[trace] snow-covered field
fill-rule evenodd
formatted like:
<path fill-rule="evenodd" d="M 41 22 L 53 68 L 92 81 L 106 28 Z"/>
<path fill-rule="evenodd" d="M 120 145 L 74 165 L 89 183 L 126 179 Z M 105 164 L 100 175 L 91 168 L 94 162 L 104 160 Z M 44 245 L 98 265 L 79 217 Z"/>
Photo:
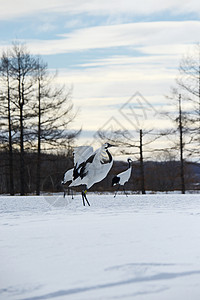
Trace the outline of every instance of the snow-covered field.
<path fill-rule="evenodd" d="M 82 207 L 81 195 L 76 195 L 72 203 L 69 196 L 65 199 L 59 196 L 0 197 L 0 299 L 4 300 L 11 299 L 17 300 L 21 299 L 36 300 L 42 299 L 97 300 L 117 299 L 160 300 L 200 300 L 200 195 L 131 195 L 127 197 L 119 194 L 115 199 L 112 195 L 99 195 L 89 194 L 88 198 L 92 207 Z"/>

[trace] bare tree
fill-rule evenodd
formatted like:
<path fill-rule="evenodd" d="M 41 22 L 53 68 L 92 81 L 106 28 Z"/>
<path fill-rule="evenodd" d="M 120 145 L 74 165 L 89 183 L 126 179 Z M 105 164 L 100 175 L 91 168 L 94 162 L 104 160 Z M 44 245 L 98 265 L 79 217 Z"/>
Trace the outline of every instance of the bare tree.
<path fill-rule="evenodd" d="M 1 88 L 2 88 L 0 92 L 1 94 L 1 103 L 0 107 L 1 113 L 1 118 L 3 122 L 0 126 L 8 129 L 4 131 L 5 132 L 1 131 L 1 135 L 3 132 L 4 140 L 4 145 L 7 139 L 6 136 L 6 132 L 8 132 L 8 138 L 9 160 L 9 177 L 10 183 L 9 181 L 10 189 L 9 187 L 10 193 L 10 195 L 14 195 L 14 186 L 13 165 L 13 151 L 12 130 L 12 123 L 11 116 L 12 112 L 11 104 L 12 106 L 11 99 L 11 93 L 10 72 L 10 60 L 8 54 L 4 51 L 1 58 L 0 68 Z M 2 135 L 1 138 L 3 138 Z M 6 125 L 7 122 L 7 127 Z"/>
<path fill-rule="evenodd" d="M 181 95 L 179 95 L 179 125 L 180 141 L 180 170 L 181 182 L 181 186 L 182 194 L 185 194 L 185 183 L 184 166 L 183 149 L 184 149 L 183 142 L 183 133 L 182 116 L 182 112 L 181 99 Z"/>
<path fill-rule="evenodd" d="M 187 175 L 185 172 L 185 168 L 186 160 L 197 161 L 199 160 L 200 148 L 200 44 L 194 46 L 192 50 L 185 55 L 183 57 L 180 62 L 179 70 L 179 74 L 176 80 L 176 85 L 172 89 L 171 96 L 167 98 L 173 101 L 171 101 L 172 110 L 166 114 L 171 120 L 174 125 L 174 129 L 168 134 L 169 139 L 174 137 L 174 141 L 172 149 L 179 151 L 180 167 L 180 171 L 181 189 L 182 193 L 185 193 L 186 186 L 185 185 L 185 179 Z M 177 140 L 177 134 L 179 134 L 179 138 Z"/>
<path fill-rule="evenodd" d="M 70 130 L 70 126 L 77 114 L 74 111 L 71 99 L 72 95 L 72 89 L 64 86 L 59 86 L 56 82 L 56 74 L 51 75 L 48 71 L 47 66 L 41 59 L 34 56 L 29 53 L 24 45 L 18 44 L 14 44 L 7 52 L 3 52 L 0 64 L 0 78 L 2 83 L 0 90 L 0 107 L 1 121 L 0 136 L 1 146 L 9 148 L 10 193 L 14 194 L 13 157 L 13 149 L 20 152 L 20 167 L 16 169 L 20 171 L 20 191 L 21 195 L 25 195 L 25 186 L 31 191 L 31 176 L 36 176 L 36 193 L 40 195 L 41 163 L 41 152 L 45 151 L 49 153 L 53 151 L 57 153 L 63 151 L 71 152 L 73 141 L 80 132 L 80 130 Z M 37 151 L 37 155 L 36 172 L 31 169 L 25 158 L 29 152 Z"/>
<path fill-rule="evenodd" d="M 64 86 L 59 87 L 55 86 L 54 82 L 56 78 L 56 74 L 50 76 L 48 72 L 47 65 L 39 57 L 38 60 L 36 76 L 36 100 L 33 105 L 35 110 L 36 116 L 36 122 L 37 126 L 33 126 L 33 128 L 36 127 L 35 134 L 37 138 L 37 177 L 36 194 L 39 196 L 40 192 L 41 162 L 40 164 L 41 151 L 48 150 L 61 150 L 62 148 L 70 152 L 69 146 L 81 131 L 70 131 L 69 128 L 70 123 L 72 123 L 76 115 L 76 114 L 73 110 L 73 105 L 71 101 L 71 96 L 72 90 L 68 89 Z"/>
<path fill-rule="evenodd" d="M 12 100 L 18 111 L 19 122 L 20 140 L 20 169 L 21 191 L 21 195 L 25 195 L 25 162 L 24 157 L 25 153 L 24 150 L 25 128 L 26 127 L 25 123 L 28 118 L 31 117 L 30 111 L 26 110 L 28 102 L 29 102 L 33 93 L 34 85 L 33 75 L 36 69 L 36 61 L 34 57 L 27 51 L 25 46 L 20 44 L 13 44 L 13 46 L 10 50 L 10 74 L 14 87 L 12 93 Z"/>
<path fill-rule="evenodd" d="M 192 157 L 199 157 L 200 150 L 200 89 L 200 44 L 198 44 L 193 47 L 192 51 L 187 53 L 182 59 L 180 63 L 179 71 L 179 75 L 176 81 L 178 93 L 182 93 L 182 105 L 187 112 L 187 125 L 188 131 L 192 139 L 192 145 L 194 146 L 189 148 L 188 151 Z"/>
<path fill-rule="evenodd" d="M 172 126 L 171 128 L 166 130 L 162 132 L 162 135 L 166 137 L 171 148 L 165 148 L 166 155 L 170 149 L 170 155 L 174 155 L 174 161 L 178 162 L 179 170 L 178 174 L 180 185 L 179 183 L 179 187 L 182 193 L 185 194 L 186 187 L 185 182 L 185 167 L 186 159 L 188 158 L 186 150 L 187 150 L 187 146 L 190 147 L 191 140 L 187 124 L 188 123 L 187 116 L 187 112 L 184 112 L 182 106 L 182 95 L 178 94 L 177 90 L 172 89 L 172 95 L 167 99 L 170 99 L 171 103 L 169 103 L 173 106 L 173 110 L 169 112 L 165 112 L 165 116 L 166 116 L 170 119 Z M 170 158 L 169 162 L 172 160 Z"/>
<path fill-rule="evenodd" d="M 143 132 L 141 128 L 140 130 L 140 143 L 139 147 L 140 153 L 140 171 L 141 175 L 140 173 L 141 179 L 141 190 L 142 194 L 145 194 L 145 182 L 144 169 L 143 154 Z"/>

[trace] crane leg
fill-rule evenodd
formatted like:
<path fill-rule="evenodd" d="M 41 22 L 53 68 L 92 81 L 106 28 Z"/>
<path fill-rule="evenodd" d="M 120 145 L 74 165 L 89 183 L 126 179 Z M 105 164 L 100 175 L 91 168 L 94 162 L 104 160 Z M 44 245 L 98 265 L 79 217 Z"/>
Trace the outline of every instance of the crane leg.
<path fill-rule="evenodd" d="M 85 195 L 85 199 L 88 205 L 89 207 L 90 205 L 90 204 L 86 196 L 87 189 L 86 191 L 85 189 L 84 197 Z"/>
<path fill-rule="evenodd" d="M 66 195 L 66 191 L 64 186 L 63 185 L 63 189 L 64 195 L 63 193 L 63 197 L 64 199 Z"/>
<path fill-rule="evenodd" d="M 116 197 L 117 193 L 119 190 L 120 186 L 118 184 L 118 187 L 115 193 L 114 197 Z"/>
<path fill-rule="evenodd" d="M 83 205 L 85 206 L 85 201 L 83 200 L 87 200 L 86 201 L 89 207 L 90 205 L 90 204 L 86 196 L 87 190 L 83 190 L 82 193 L 83 202 L 84 204 Z"/>
<path fill-rule="evenodd" d="M 124 194 L 128 197 L 128 196 L 125 190 L 125 187 L 123 187 Z"/>
<path fill-rule="evenodd" d="M 82 191 L 82 194 L 83 206 L 85 206 L 84 193 L 84 191 Z"/>
<path fill-rule="evenodd" d="M 64 192 L 63 196 L 65 199 L 66 193 L 66 189 L 63 187 Z M 74 199 L 73 192 L 73 190 L 71 190 L 72 194 L 72 199 Z M 68 196 L 70 193 L 69 192 L 70 190 L 68 188 Z"/>

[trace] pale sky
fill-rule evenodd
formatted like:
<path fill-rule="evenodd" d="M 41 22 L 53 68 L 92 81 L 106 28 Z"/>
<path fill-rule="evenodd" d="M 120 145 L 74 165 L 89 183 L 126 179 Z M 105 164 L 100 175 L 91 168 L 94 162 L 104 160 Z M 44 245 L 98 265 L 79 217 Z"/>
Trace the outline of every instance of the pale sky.
<path fill-rule="evenodd" d="M 32 54 L 40 54 L 51 70 L 58 70 L 59 81 L 73 87 L 73 101 L 75 108 L 80 110 L 77 118 L 73 125 L 77 129 L 82 127 L 84 135 L 91 139 L 97 130 L 118 127 L 133 130 L 142 126 L 157 128 L 162 128 L 166 126 L 166 122 L 160 119 L 159 111 L 168 105 L 165 97 L 170 91 L 170 87 L 174 84 L 180 59 L 195 43 L 199 43 L 200 21 L 200 2 L 196 0 L 172 0 L 164 1 L 152 0 L 146 1 L 124 0 L 120 1 L 108 0 L 30 0 L 0 0 L 0 49 L 11 45 L 14 40 L 24 41 Z M 147 109 L 140 112 L 145 104 Z M 141 122 L 145 120 L 145 125 Z"/>

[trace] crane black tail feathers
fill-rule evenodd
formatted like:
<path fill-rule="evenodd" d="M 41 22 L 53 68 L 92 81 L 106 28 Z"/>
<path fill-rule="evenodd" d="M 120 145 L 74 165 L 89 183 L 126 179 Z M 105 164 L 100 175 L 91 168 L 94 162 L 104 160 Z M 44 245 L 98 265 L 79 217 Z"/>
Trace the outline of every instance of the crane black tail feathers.
<path fill-rule="evenodd" d="M 120 179 L 120 177 L 114 176 L 112 180 L 112 186 L 113 186 L 119 183 Z"/>

